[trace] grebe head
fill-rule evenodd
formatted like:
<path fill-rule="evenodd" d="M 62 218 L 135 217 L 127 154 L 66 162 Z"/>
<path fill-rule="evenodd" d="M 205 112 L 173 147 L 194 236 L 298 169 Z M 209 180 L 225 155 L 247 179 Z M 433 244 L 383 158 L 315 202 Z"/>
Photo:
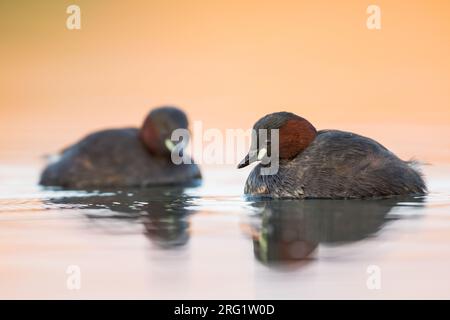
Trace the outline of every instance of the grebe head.
<path fill-rule="evenodd" d="M 172 132 L 177 129 L 188 129 L 188 121 L 187 117 L 183 111 L 175 107 L 169 106 L 164 106 L 153 109 L 147 116 L 140 130 L 140 138 L 152 154 L 163 156 L 170 156 L 171 153 L 175 146 L 171 139 Z"/>
<path fill-rule="evenodd" d="M 248 166 L 251 162 L 261 161 L 269 153 L 270 157 L 277 156 L 281 159 L 293 159 L 301 152 L 315 139 L 317 132 L 313 125 L 305 119 L 290 112 L 276 112 L 265 116 L 256 122 L 253 128 L 254 132 L 252 136 L 252 146 L 249 152 L 243 160 L 239 163 L 238 168 L 242 168 Z M 273 136 L 270 131 L 274 129 L 278 129 L 278 150 L 271 150 L 276 148 L 271 148 Z M 259 133 L 261 129 L 267 130 L 267 136 L 266 141 L 261 141 L 262 139 Z M 278 154 L 272 154 L 273 152 Z"/>

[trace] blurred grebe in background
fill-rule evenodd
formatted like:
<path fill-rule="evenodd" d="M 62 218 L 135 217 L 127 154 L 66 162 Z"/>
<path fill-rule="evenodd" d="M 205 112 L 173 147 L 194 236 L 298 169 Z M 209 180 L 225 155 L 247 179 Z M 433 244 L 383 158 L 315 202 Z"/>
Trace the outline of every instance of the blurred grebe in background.
<path fill-rule="evenodd" d="M 165 106 L 154 109 L 150 112 L 140 129 L 136 128 L 112 129 L 95 132 L 87 136 L 77 143 L 63 150 L 54 162 L 49 163 L 41 175 L 40 184 L 46 186 L 56 186 L 76 189 L 106 187 L 143 187 L 159 185 L 168 185 L 189 184 L 198 182 L 201 177 L 200 170 L 196 164 L 174 164 L 171 159 L 171 154 L 175 146 L 171 140 L 171 133 L 177 129 L 188 129 L 188 119 L 184 112 L 174 107 Z"/>

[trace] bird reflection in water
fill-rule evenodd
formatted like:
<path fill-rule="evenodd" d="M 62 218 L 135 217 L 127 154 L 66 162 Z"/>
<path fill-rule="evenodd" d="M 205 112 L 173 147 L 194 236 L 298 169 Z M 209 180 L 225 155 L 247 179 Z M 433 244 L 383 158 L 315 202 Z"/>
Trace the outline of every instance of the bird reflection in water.
<path fill-rule="evenodd" d="M 407 196 L 386 199 L 370 200 L 272 200 L 254 202 L 252 205 L 262 210 L 250 224 L 253 241 L 254 253 L 257 260 L 268 265 L 276 265 L 309 260 L 320 244 L 333 244 L 337 245 L 362 240 L 375 234 L 384 226 L 387 221 L 397 219 L 395 215 L 389 214 L 394 207 L 413 202 L 420 206 L 424 198 Z"/>
<path fill-rule="evenodd" d="M 118 233 L 123 232 L 127 225 L 125 221 L 142 224 L 144 228 L 144 235 L 160 248 L 171 248 L 183 246 L 189 241 L 189 215 L 195 212 L 190 207 L 194 197 L 187 195 L 182 187 L 157 187 L 144 189 L 128 189 L 120 191 L 103 190 L 97 191 L 93 195 L 56 198 L 47 201 L 53 205 L 62 205 L 83 210 L 86 217 L 97 223 L 104 231 Z M 119 226 L 112 222 L 120 220 Z"/>

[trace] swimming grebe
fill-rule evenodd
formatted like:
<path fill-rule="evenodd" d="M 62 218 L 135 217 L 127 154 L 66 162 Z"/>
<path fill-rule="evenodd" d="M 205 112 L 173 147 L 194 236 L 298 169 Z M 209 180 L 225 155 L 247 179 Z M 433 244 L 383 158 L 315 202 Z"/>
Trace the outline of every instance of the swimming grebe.
<path fill-rule="evenodd" d="M 305 119 L 292 113 L 286 112 L 277 112 L 265 116 L 254 124 L 254 130 L 267 129 L 279 129 L 279 150 L 278 155 L 279 163 L 278 172 L 271 175 L 260 174 L 265 165 L 260 163 L 252 171 L 247 179 L 244 192 L 249 195 L 279 198 L 354 198 L 381 197 L 395 195 L 420 194 L 426 193 L 426 185 L 420 173 L 413 167 L 413 163 L 402 160 L 376 141 L 353 133 L 334 130 L 327 130 L 317 131 L 312 124 Z M 250 155 L 261 154 L 261 146 L 266 145 L 270 148 L 270 136 L 264 145 L 261 140 L 252 143 L 257 149 L 251 151 L 237 167 L 241 168 L 261 159 Z"/>
<path fill-rule="evenodd" d="M 49 164 L 41 175 L 40 184 L 46 186 L 55 186 L 79 189 L 83 188 L 116 187 L 143 187 L 157 185 L 190 183 L 202 177 L 197 164 L 183 164 L 177 165 L 171 162 L 171 152 L 174 146 L 170 139 L 173 129 L 188 129 L 188 120 L 183 111 L 174 107 L 159 107 L 150 112 L 140 129 L 135 128 L 111 129 L 92 133 L 77 143 L 63 150 L 57 161 Z"/>

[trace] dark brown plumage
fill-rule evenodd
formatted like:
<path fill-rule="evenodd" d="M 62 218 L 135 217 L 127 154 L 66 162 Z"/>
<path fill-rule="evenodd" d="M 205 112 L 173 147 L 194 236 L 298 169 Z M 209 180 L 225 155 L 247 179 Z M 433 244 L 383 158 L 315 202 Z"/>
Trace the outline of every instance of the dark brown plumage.
<path fill-rule="evenodd" d="M 196 164 L 185 164 L 175 165 L 171 160 L 171 152 L 165 149 L 164 140 L 169 138 L 172 131 L 178 128 L 187 128 L 187 118 L 181 110 L 171 107 L 162 107 L 152 111 L 141 129 L 133 128 L 102 130 L 89 135 L 77 143 L 63 150 L 57 161 L 49 164 L 42 173 L 39 184 L 46 186 L 55 186 L 79 189 L 83 188 L 116 187 L 142 187 L 158 185 L 191 183 L 197 179 L 201 178 L 200 170 Z M 151 136 L 145 133 L 151 131 Z"/>
<path fill-rule="evenodd" d="M 286 159 L 280 151 L 279 171 L 273 175 L 261 175 L 262 164 L 258 164 L 249 175 L 245 187 L 245 193 L 251 195 L 260 195 L 278 198 L 356 198 L 381 197 L 395 195 L 420 194 L 426 193 L 426 185 L 420 173 L 408 162 L 402 160 L 376 141 L 353 133 L 335 130 L 323 130 L 318 132 L 306 147 L 303 142 L 298 144 L 297 153 L 292 159 Z M 284 142 L 283 125 L 291 119 L 298 116 L 288 113 L 275 113 L 265 117 L 266 125 L 280 129 L 280 150 Z M 296 143 L 291 139 L 290 143 Z M 275 120 L 271 120 L 272 116 Z"/>

